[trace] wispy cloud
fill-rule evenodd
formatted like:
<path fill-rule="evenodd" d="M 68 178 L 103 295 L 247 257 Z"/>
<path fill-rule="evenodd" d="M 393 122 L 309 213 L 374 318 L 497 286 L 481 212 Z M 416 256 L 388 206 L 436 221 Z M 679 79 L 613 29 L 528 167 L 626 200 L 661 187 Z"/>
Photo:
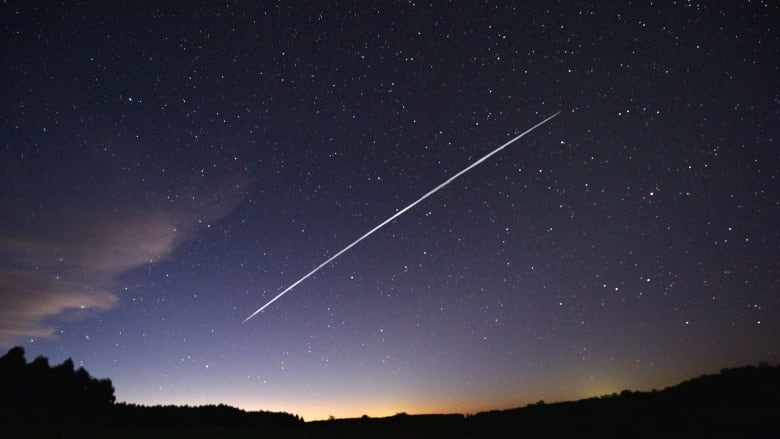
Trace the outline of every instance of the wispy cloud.
<path fill-rule="evenodd" d="M 181 243 L 191 238 L 201 224 L 216 221 L 234 209 L 242 197 L 246 179 L 229 179 L 227 183 L 200 190 L 189 190 L 187 195 L 175 197 L 173 202 L 159 202 L 152 197 L 130 202 L 126 196 L 121 208 L 105 205 L 85 206 L 75 202 L 52 211 L 32 215 L 17 205 L 12 219 L 0 223 L 0 345 L 9 346 L 24 338 L 54 336 L 53 318 L 73 310 L 103 311 L 112 308 L 120 299 L 112 289 L 115 279 L 123 273 L 170 256 Z"/>

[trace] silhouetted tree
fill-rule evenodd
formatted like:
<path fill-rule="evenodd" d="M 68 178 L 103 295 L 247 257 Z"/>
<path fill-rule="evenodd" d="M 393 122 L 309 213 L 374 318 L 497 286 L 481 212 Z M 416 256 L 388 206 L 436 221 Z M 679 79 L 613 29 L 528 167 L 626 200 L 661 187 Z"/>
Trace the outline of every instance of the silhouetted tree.
<path fill-rule="evenodd" d="M 114 428 L 134 426 L 153 430 L 160 426 L 199 429 L 206 426 L 271 428 L 271 438 L 275 432 L 296 432 L 291 437 L 325 436 L 332 437 L 602 437 L 780 437 L 775 421 L 780 405 L 780 367 L 767 364 L 722 370 L 719 375 L 705 375 L 662 390 L 647 392 L 628 391 L 571 402 L 530 404 L 522 408 L 478 413 L 467 417 L 460 415 L 409 415 L 403 412 L 384 418 L 362 418 L 305 423 L 300 417 L 291 414 L 258 411 L 248 412 L 222 404 L 197 407 L 183 406 L 144 406 L 115 402 L 114 389 L 109 379 L 95 379 L 83 368 L 76 369 L 71 358 L 52 368 L 45 357 L 39 357 L 27 365 L 22 347 L 15 347 L 0 359 L 0 437 L 15 437 L 13 429 L 21 425 L 33 430 L 40 424 L 102 423 Z M 36 437 L 36 431 L 21 436 Z"/>
<path fill-rule="evenodd" d="M 0 422 L 18 424 L 33 423 L 37 424 L 93 422 L 99 420 L 111 407 L 115 400 L 113 387 L 109 379 L 95 379 L 83 368 L 74 371 L 74 362 L 70 359 L 65 360 L 62 364 L 52 367 L 46 357 L 40 356 L 27 365 L 22 347 L 14 347 L 0 359 L 0 400 L 5 410 L 0 411 Z"/>

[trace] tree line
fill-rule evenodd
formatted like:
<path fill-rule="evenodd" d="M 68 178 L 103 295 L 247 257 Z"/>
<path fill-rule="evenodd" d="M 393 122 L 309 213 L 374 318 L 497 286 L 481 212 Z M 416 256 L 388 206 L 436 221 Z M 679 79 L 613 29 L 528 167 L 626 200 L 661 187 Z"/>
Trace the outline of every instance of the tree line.
<path fill-rule="evenodd" d="M 27 363 L 22 347 L 16 347 L 0 358 L 0 428 L 0 434 L 17 431 L 31 437 L 43 426 L 55 426 L 58 435 L 84 436 L 86 426 L 102 426 L 105 437 L 127 430 L 140 435 L 163 431 L 178 431 L 188 436 L 224 435 L 254 437 L 261 433 L 267 437 L 564 437 L 653 437 L 666 436 L 689 437 L 780 437 L 776 421 L 780 408 L 780 366 L 772 366 L 767 363 L 723 370 L 718 374 L 701 376 L 661 390 L 648 392 L 626 391 L 577 401 L 550 403 L 539 402 L 520 408 L 482 412 L 472 415 L 408 415 L 404 413 L 384 418 L 337 419 L 304 423 L 301 418 L 292 414 L 260 411 L 248 412 L 222 404 L 196 407 L 186 406 L 146 406 L 116 402 L 111 380 L 94 378 L 83 368 L 76 369 L 71 359 L 52 367 L 44 356 Z M 61 429 L 62 424 L 74 427 Z"/>
<path fill-rule="evenodd" d="M 105 415 L 115 402 L 114 387 L 109 379 L 95 379 L 82 367 L 75 369 L 73 361 L 68 359 L 58 366 L 51 366 L 47 358 L 42 356 L 37 357 L 31 363 L 26 362 L 24 348 L 14 347 L 0 359 L 0 406 L 5 407 L 0 412 L 0 419 L 8 423 L 72 423 L 90 421 Z"/>
<path fill-rule="evenodd" d="M 51 366 L 47 357 L 39 356 L 29 363 L 25 360 L 25 350 L 21 347 L 14 347 L 0 358 L 0 413 L 0 425 L 43 425 L 74 424 L 109 425 L 192 426 L 216 425 L 239 426 L 273 425 L 282 426 L 304 423 L 301 417 L 287 413 L 260 411 L 249 412 L 222 404 L 195 407 L 191 406 L 147 406 L 116 402 L 114 386 L 109 378 L 100 379 L 94 378 L 82 367 L 76 369 L 73 360 L 69 358 L 59 365 Z"/>

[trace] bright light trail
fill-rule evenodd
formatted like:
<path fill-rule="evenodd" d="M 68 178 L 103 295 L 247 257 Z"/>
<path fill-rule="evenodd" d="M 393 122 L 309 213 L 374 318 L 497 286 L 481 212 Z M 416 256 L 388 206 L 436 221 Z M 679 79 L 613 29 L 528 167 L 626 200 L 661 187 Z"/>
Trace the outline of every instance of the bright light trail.
<path fill-rule="evenodd" d="M 399 211 L 366 233 L 343 249 L 326 260 L 307 274 L 288 287 L 244 320 L 242 323 L 246 322 L 269 306 L 284 295 L 309 277 L 369 236 L 413 207 L 446 186 L 459 177 L 500 151 L 560 114 L 560 110 L 535 125 L 484 156 L 448 179 L 409 205 Z"/>

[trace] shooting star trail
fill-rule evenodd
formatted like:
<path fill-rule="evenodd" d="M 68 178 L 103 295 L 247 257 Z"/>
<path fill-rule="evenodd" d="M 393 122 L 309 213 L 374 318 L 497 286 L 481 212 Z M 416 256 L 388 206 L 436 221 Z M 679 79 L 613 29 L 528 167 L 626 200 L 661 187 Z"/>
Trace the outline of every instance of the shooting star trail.
<path fill-rule="evenodd" d="M 399 211 L 366 233 L 337 253 L 326 260 L 307 274 L 288 287 L 244 320 L 242 323 L 245 323 L 279 299 L 306 279 L 314 274 L 328 264 L 369 236 L 413 207 L 446 186 L 459 177 L 500 151 L 560 114 L 560 110 L 535 125 L 471 164 L 467 167 L 451 177 L 412 203 Z"/>

